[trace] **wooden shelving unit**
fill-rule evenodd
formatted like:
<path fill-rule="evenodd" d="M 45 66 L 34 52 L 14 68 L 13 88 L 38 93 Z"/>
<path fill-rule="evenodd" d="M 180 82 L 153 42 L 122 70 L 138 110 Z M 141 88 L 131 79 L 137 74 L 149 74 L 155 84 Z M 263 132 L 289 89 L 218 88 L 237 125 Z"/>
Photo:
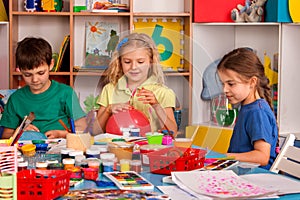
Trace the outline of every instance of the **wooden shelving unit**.
<path fill-rule="evenodd" d="M 98 85 L 99 77 L 106 75 L 101 72 L 77 72 L 73 71 L 74 66 L 80 66 L 84 63 L 85 55 L 85 22 L 92 21 L 119 22 L 120 26 L 120 37 L 130 32 L 134 31 L 134 19 L 138 17 L 178 17 L 184 20 L 184 72 L 166 72 L 167 81 L 167 85 L 175 90 L 179 102 L 181 107 L 184 111 L 183 116 L 183 127 L 189 123 L 191 118 L 191 112 L 192 98 L 191 94 L 192 88 L 192 75 L 193 71 L 191 63 L 192 57 L 192 4 L 193 0 L 179 0 L 171 1 L 177 3 L 180 10 L 165 12 L 160 12 L 156 9 L 146 12 L 133 5 L 138 0 L 122 0 L 129 5 L 130 12 L 108 13 L 73 12 L 73 8 L 74 0 L 64 0 L 64 6 L 62 12 L 26 12 L 24 8 L 24 0 L 11 0 L 9 6 L 10 12 L 9 16 L 10 22 L 9 31 L 10 35 L 9 44 L 10 77 L 9 88 L 17 88 L 22 86 L 21 74 L 16 72 L 15 59 L 14 55 L 17 44 L 17 42 L 28 36 L 42 37 L 49 41 L 53 49 L 53 52 L 59 52 L 61 44 L 65 35 L 70 35 L 70 64 L 68 72 L 50 72 L 51 79 L 52 78 L 70 85 L 78 92 L 81 101 L 87 90 L 95 94 L 101 92 L 86 82 L 95 82 L 94 85 Z M 167 0 L 164 0 L 166 4 L 157 5 L 163 7 L 169 8 Z M 151 2 L 146 1 L 145 3 L 151 4 Z"/>

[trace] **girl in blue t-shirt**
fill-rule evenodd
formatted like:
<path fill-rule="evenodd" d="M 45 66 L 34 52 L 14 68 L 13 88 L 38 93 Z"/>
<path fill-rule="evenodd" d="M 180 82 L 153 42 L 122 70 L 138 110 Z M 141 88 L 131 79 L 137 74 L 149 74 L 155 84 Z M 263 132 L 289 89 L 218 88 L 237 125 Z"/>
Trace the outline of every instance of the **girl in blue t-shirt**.
<path fill-rule="evenodd" d="M 231 104 L 240 104 L 241 106 L 239 113 L 233 132 L 227 156 L 233 157 L 237 160 L 247 162 L 258 163 L 264 168 L 269 169 L 276 158 L 276 149 L 278 137 L 278 129 L 273 109 L 271 95 L 271 90 L 269 85 L 269 81 L 264 72 L 264 67 L 255 53 L 250 48 L 239 48 L 230 52 L 223 57 L 218 66 L 217 69 L 218 74 L 223 85 L 223 91 Z"/>

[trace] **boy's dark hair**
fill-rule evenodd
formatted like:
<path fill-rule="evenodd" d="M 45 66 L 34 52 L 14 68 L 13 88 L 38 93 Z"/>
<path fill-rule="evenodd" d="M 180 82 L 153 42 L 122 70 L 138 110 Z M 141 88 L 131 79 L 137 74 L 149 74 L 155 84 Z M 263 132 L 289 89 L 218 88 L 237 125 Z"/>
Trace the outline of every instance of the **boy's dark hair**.
<path fill-rule="evenodd" d="M 52 50 L 51 46 L 47 41 L 42 38 L 27 37 L 22 40 L 22 41 L 18 42 L 18 46 L 17 47 L 15 57 L 16 55 L 16 66 L 21 70 L 26 70 L 26 69 L 30 70 L 38 67 L 42 64 L 46 64 L 50 66 L 52 58 Z"/>

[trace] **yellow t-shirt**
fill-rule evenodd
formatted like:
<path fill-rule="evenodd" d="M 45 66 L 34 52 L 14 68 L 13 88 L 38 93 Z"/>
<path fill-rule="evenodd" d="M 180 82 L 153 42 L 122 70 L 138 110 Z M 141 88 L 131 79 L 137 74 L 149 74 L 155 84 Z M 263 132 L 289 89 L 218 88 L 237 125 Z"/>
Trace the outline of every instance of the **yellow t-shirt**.
<path fill-rule="evenodd" d="M 148 104 L 144 104 L 140 101 L 137 100 L 136 92 L 132 92 L 127 86 L 127 81 L 125 76 L 122 76 L 119 80 L 116 86 L 110 83 L 104 86 L 104 87 L 97 102 L 100 105 L 106 107 L 110 104 L 124 103 L 129 102 L 136 109 L 140 110 L 146 115 L 150 122 L 152 131 L 156 131 L 160 129 L 159 119 L 156 114 L 154 109 Z M 166 86 L 157 83 L 154 76 L 151 76 L 141 85 L 137 89 L 137 90 L 142 88 L 152 91 L 157 99 L 160 105 L 164 108 L 170 107 L 175 108 L 176 98 L 174 91 Z"/>

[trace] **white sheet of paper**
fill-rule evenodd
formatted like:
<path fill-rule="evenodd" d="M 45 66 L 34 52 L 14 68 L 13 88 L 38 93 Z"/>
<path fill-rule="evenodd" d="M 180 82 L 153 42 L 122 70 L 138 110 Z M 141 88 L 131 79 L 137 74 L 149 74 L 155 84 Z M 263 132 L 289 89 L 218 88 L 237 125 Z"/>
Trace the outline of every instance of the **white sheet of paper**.
<path fill-rule="evenodd" d="M 277 190 L 280 192 L 276 193 L 279 195 L 296 193 L 300 193 L 300 179 L 299 181 L 283 175 L 277 174 L 271 174 L 267 173 L 261 174 L 253 174 L 241 175 L 240 177 L 248 181 L 260 186 L 273 190 Z"/>
<path fill-rule="evenodd" d="M 212 199 L 206 196 L 198 195 L 196 196 L 198 197 L 193 196 L 190 194 L 184 191 L 177 186 L 173 185 L 175 186 L 157 186 L 157 188 L 163 192 L 163 193 L 168 195 L 172 200 L 194 200 L 198 199 L 205 200 L 210 200 Z"/>
<path fill-rule="evenodd" d="M 255 184 L 239 177 L 233 171 L 229 170 L 221 170 L 217 171 L 201 171 L 179 172 L 171 172 L 172 180 L 176 183 L 178 187 L 196 196 L 198 194 L 216 198 L 256 198 L 269 195 L 275 193 L 275 191 Z"/>

